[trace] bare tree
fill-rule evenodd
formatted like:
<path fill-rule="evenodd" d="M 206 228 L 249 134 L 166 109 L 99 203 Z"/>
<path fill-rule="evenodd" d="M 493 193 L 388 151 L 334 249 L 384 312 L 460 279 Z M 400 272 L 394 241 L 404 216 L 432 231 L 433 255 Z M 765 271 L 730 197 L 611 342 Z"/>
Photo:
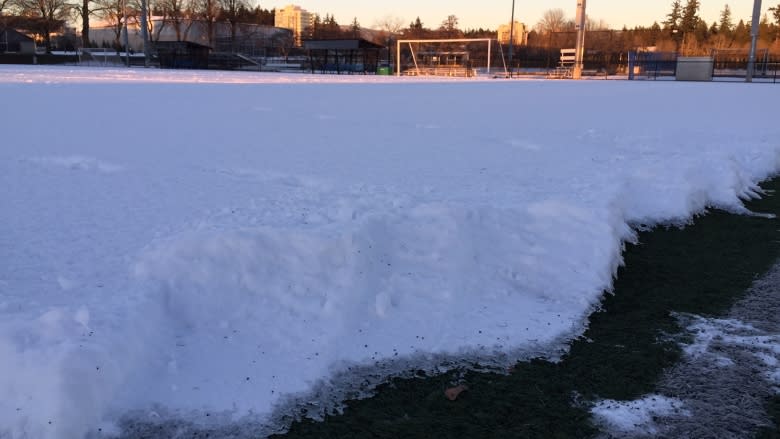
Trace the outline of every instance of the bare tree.
<path fill-rule="evenodd" d="M 90 47 L 90 17 L 91 13 L 90 6 L 91 0 L 83 0 L 81 7 L 77 9 L 82 21 L 82 47 Z"/>
<path fill-rule="evenodd" d="M 452 38 L 456 37 L 460 35 L 460 31 L 458 28 L 458 18 L 454 15 L 449 15 L 442 23 L 439 30 L 443 33 L 446 38 Z"/>
<path fill-rule="evenodd" d="M 158 42 L 161 35 L 161 28 L 165 26 L 158 20 L 151 19 L 154 16 L 162 16 L 162 10 L 158 7 L 159 0 L 147 0 L 147 10 L 148 16 L 146 21 L 147 29 L 147 34 L 150 42 Z M 135 8 L 140 11 L 141 9 L 141 2 L 144 0 L 132 0 Z M 156 24 L 160 23 L 160 26 Z"/>
<path fill-rule="evenodd" d="M 0 0 L 0 31 L 5 30 L 8 26 L 8 17 L 3 17 L 4 11 L 8 11 L 14 5 L 12 0 Z"/>
<path fill-rule="evenodd" d="M 542 18 L 536 25 L 538 33 L 545 34 L 563 31 L 567 26 L 567 21 L 565 13 L 563 9 L 557 8 L 555 9 L 550 9 L 544 12 Z"/>
<path fill-rule="evenodd" d="M 601 19 L 597 20 L 586 17 L 586 30 L 591 31 L 598 31 L 609 30 L 609 25 L 605 20 Z"/>
<path fill-rule="evenodd" d="M 199 25 L 205 28 L 205 32 L 209 46 L 214 47 L 215 31 L 216 23 L 219 17 L 220 10 L 218 0 L 190 0 L 189 8 L 192 12 L 192 18 L 198 20 Z"/>
<path fill-rule="evenodd" d="M 246 0 L 218 0 L 220 11 L 220 16 L 229 23 L 231 35 L 231 45 L 235 45 L 237 31 L 239 26 L 242 10 L 247 8 Z"/>
<path fill-rule="evenodd" d="M 375 22 L 374 27 L 375 27 L 385 32 L 391 36 L 399 33 L 399 32 L 403 27 L 403 20 L 398 17 L 390 15 L 386 15 Z"/>
<path fill-rule="evenodd" d="M 12 1 L 10 0 L 0 0 L 0 16 L 3 15 L 3 11 L 10 7 L 12 5 Z"/>
<path fill-rule="evenodd" d="M 176 41 L 185 41 L 190 28 L 193 23 L 189 16 L 189 12 L 186 8 L 185 0 L 159 0 L 156 5 L 156 9 L 162 13 L 162 22 L 158 29 L 154 30 L 157 32 L 157 41 L 160 37 L 160 34 L 165 27 L 170 26 L 173 28 L 176 37 Z"/>
<path fill-rule="evenodd" d="M 380 29 L 380 35 L 378 36 L 387 46 L 387 57 L 388 63 L 392 63 L 392 57 L 395 55 L 391 49 L 393 42 L 397 37 L 403 28 L 403 20 L 398 17 L 390 15 L 386 15 L 374 23 L 374 27 Z"/>
<path fill-rule="evenodd" d="M 60 29 L 64 24 L 64 22 L 71 10 L 72 6 L 65 0 L 17 0 L 17 4 L 22 15 L 26 15 L 41 18 L 40 31 L 41 32 L 47 52 L 51 52 L 51 33 Z"/>
<path fill-rule="evenodd" d="M 126 0 L 97 0 L 93 6 L 95 15 L 106 21 L 111 29 L 114 36 L 114 41 L 113 45 L 118 53 L 122 45 L 121 38 L 126 20 L 137 20 L 137 10 L 130 5 L 128 5 Z M 124 49 L 129 51 L 129 48 Z"/>
<path fill-rule="evenodd" d="M 97 14 L 101 9 L 101 5 L 98 4 L 98 0 L 81 0 L 80 4 L 77 2 L 72 3 L 72 11 L 74 15 L 80 18 L 82 26 L 81 35 L 82 47 L 88 47 L 91 45 L 90 36 L 90 20 L 93 15 L 99 15 Z"/>
<path fill-rule="evenodd" d="M 772 16 L 776 25 L 780 28 L 780 4 L 776 5 L 778 6 L 770 7 L 768 10 L 772 12 Z M 780 38 L 780 32 L 777 37 Z"/>

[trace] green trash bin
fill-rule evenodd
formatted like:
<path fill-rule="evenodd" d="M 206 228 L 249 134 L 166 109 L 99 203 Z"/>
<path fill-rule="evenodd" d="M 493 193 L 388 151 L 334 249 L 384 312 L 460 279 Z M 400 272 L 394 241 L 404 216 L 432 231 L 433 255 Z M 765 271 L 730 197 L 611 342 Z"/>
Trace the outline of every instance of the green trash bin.
<path fill-rule="evenodd" d="M 391 75 L 391 70 L 389 66 L 385 66 L 383 67 L 378 67 L 377 70 L 377 75 Z"/>

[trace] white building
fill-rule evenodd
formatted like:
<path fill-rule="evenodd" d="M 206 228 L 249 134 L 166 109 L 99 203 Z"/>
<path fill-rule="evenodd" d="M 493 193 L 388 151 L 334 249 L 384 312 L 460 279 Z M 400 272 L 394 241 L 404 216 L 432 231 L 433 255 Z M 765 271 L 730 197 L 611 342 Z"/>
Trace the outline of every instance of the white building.
<path fill-rule="evenodd" d="M 313 26 L 315 16 L 299 6 L 293 5 L 288 5 L 283 8 L 275 10 L 275 26 L 291 30 L 293 35 L 296 46 L 300 46 L 303 38 Z"/>
<path fill-rule="evenodd" d="M 500 44 L 508 44 L 510 40 L 510 30 L 512 34 L 513 45 L 526 45 L 528 40 L 528 33 L 525 25 L 522 22 L 514 21 L 514 29 L 510 29 L 510 24 L 499 25 L 497 32 L 497 38 Z"/>

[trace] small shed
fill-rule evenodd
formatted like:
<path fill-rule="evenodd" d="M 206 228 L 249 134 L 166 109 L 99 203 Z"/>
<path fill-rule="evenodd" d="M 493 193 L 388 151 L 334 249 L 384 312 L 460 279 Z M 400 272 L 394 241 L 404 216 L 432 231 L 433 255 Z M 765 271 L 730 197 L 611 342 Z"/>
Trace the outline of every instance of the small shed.
<path fill-rule="evenodd" d="M 209 55 L 211 47 L 188 41 L 160 41 L 155 43 L 155 47 L 161 68 L 186 69 L 207 69 L 209 64 Z"/>
<path fill-rule="evenodd" d="M 363 74 L 376 73 L 379 64 L 380 52 L 385 47 L 362 38 L 360 39 L 343 39 L 307 40 L 302 43 L 307 53 L 312 73 L 318 72 L 322 73 L 349 74 L 359 73 Z"/>
<path fill-rule="evenodd" d="M 677 61 L 676 80 L 681 81 L 713 81 L 714 61 L 712 57 L 679 57 Z"/>
<path fill-rule="evenodd" d="M 35 54 L 36 46 L 34 39 L 11 28 L 6 27 L 4 28 L 0 28 L 0 53 L 10 53 L 31 54 L 29 55 Z"/>

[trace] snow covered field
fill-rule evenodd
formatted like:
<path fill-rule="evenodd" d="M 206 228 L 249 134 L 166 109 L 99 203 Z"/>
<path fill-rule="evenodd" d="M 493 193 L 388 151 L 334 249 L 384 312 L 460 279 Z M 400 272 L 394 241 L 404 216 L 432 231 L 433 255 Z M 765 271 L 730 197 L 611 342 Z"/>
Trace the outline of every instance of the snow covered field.
<path fill-rule="evenodd" d="M 478 358 L 501 365 L 538 353 L 555 356 L 564 339 L 578 335 L 621 261 L 622 242 L 634 239 L 633 226 L 685 221 L 712 205 L 740 212 L 740 197 L 755 196 L 756 183 L 780 171 L 779 87 L 768 85 L 594 81 L 460 81 L 239 73 L 0 67 L 0 216 L 0 438 L 79 438 L 100 430 L 109 433 L 123 415 L 151 419 L 175 417 L 199 422 L 271 422 L 274 410 L 300 399 L 324 404 L 339 392 L 328 381 L 353 368 L 391 374 L 411 365 L 431 368 L 443 360 Z"/>

